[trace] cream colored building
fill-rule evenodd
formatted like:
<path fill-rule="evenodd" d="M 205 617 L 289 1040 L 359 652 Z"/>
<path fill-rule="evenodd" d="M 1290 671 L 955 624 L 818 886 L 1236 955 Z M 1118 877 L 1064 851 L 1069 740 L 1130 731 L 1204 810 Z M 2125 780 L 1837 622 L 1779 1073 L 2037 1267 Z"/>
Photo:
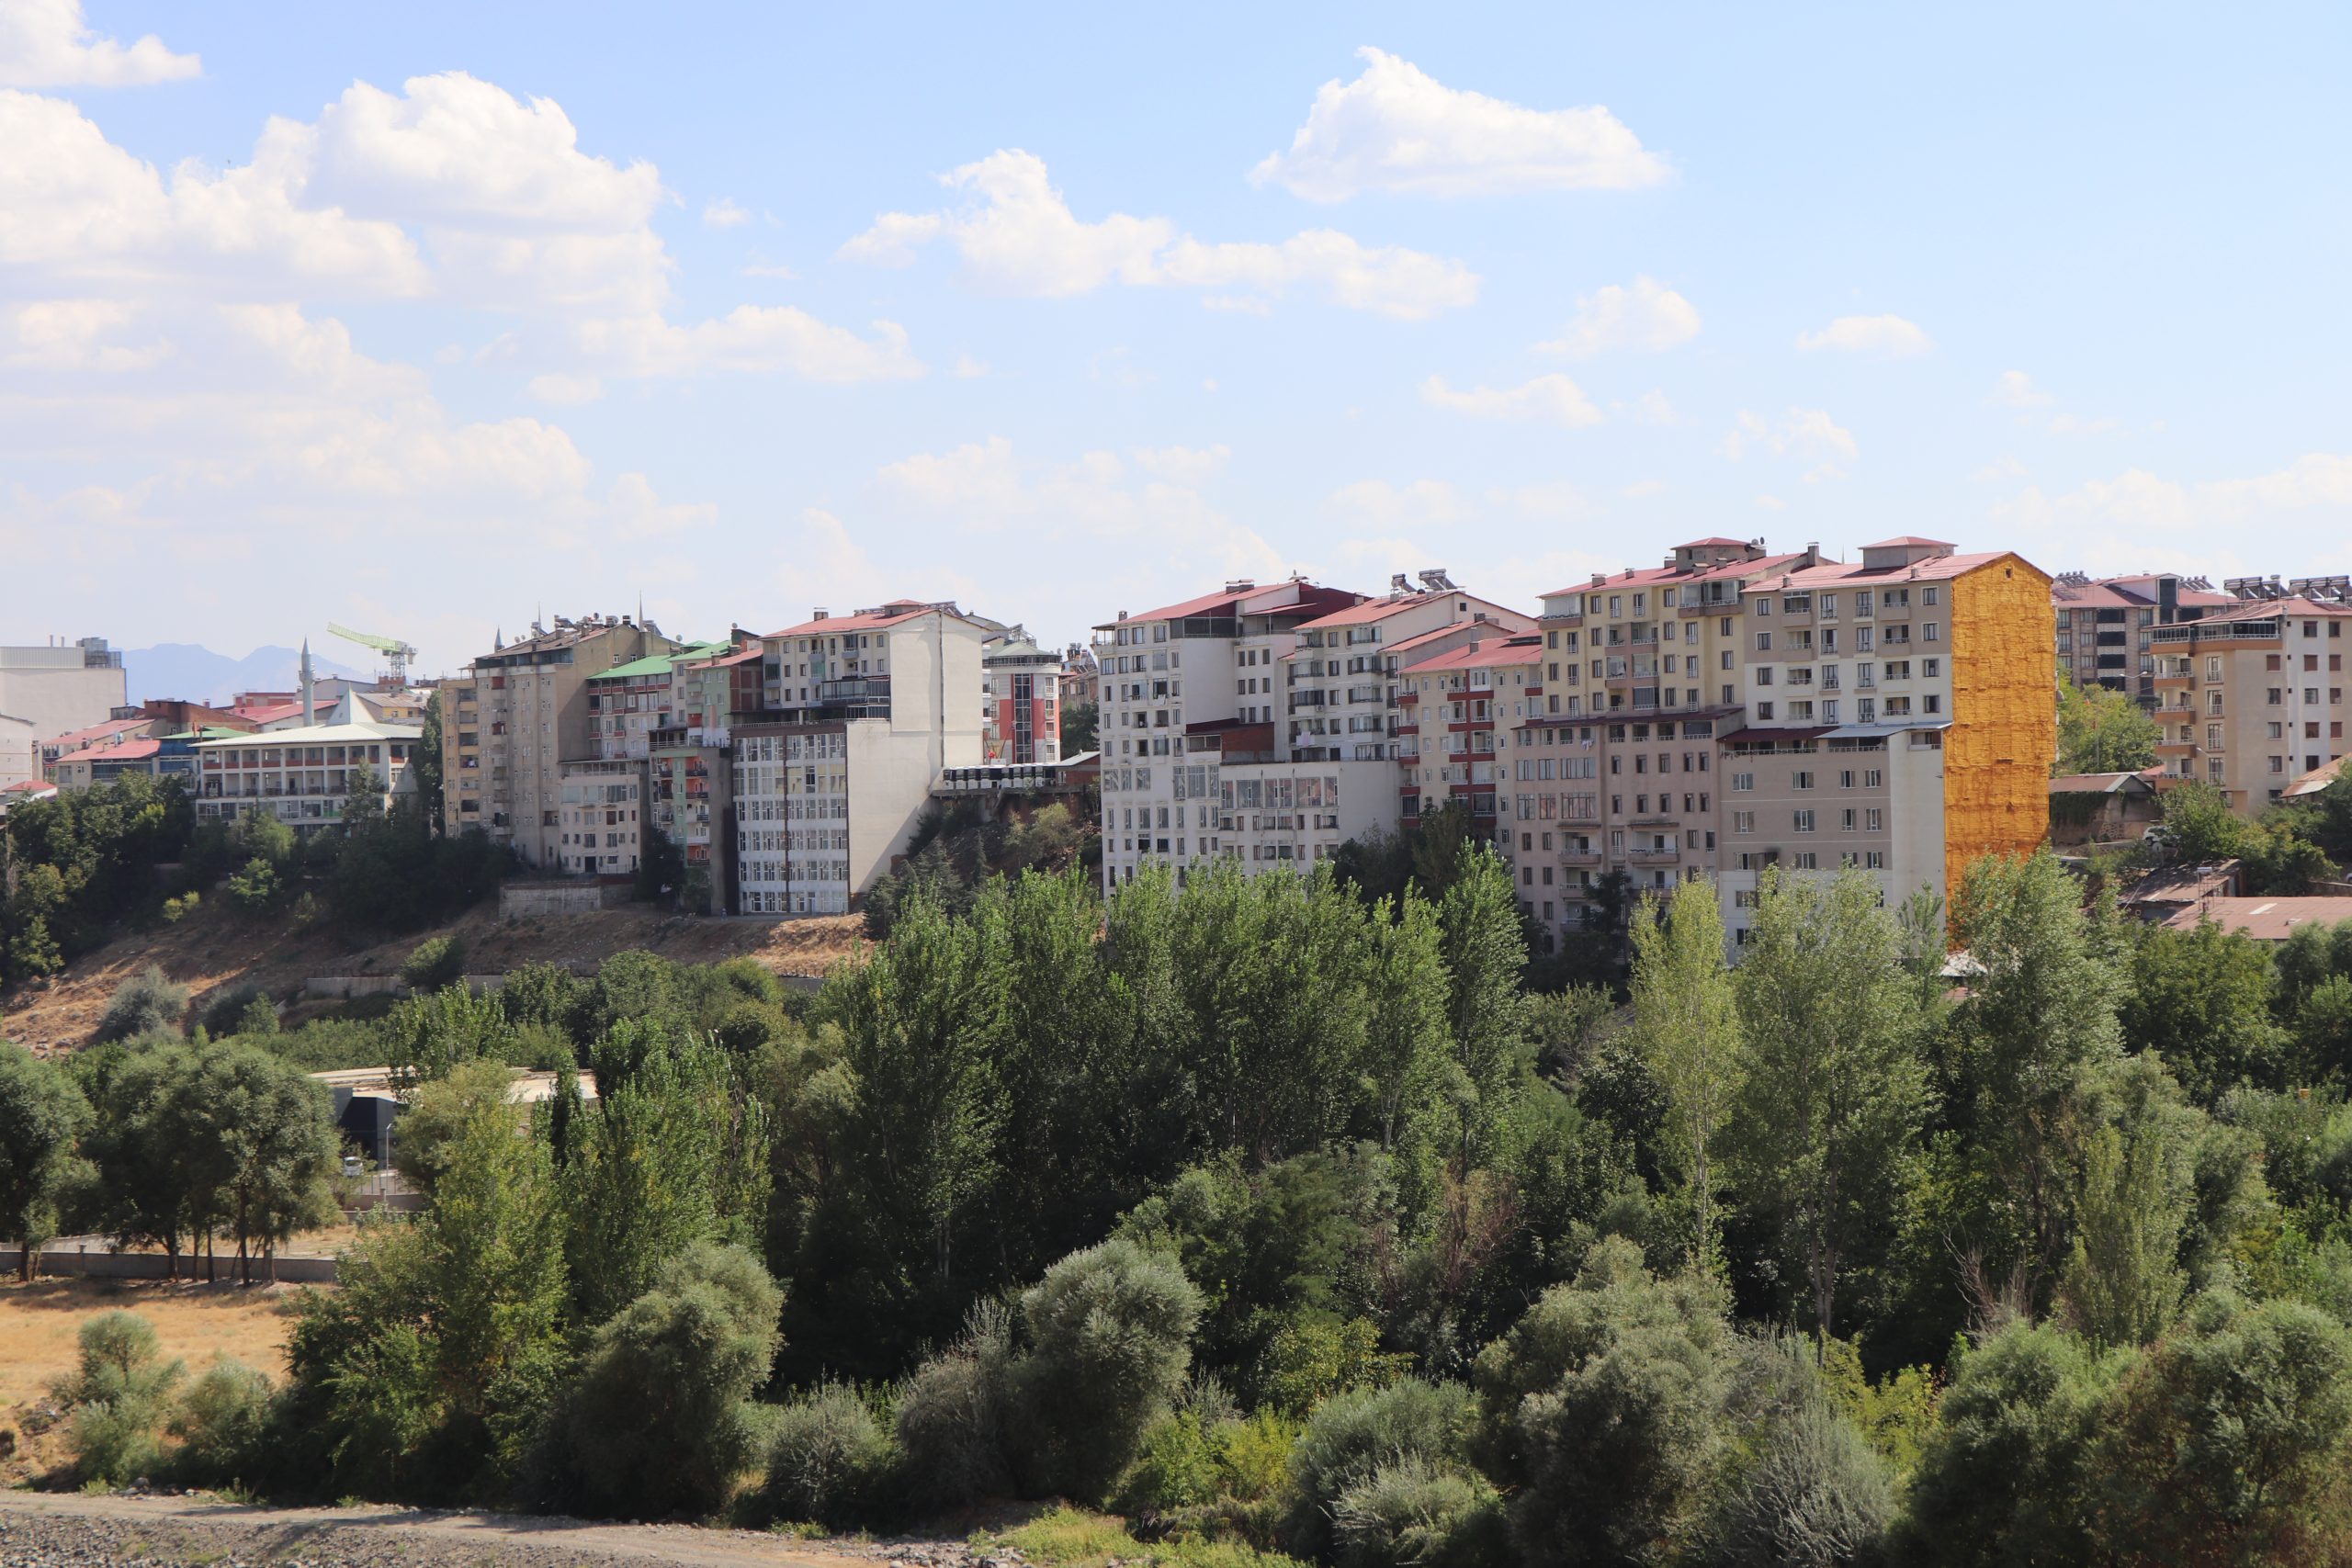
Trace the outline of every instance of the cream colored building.
<path fill-rule="evenodd" d="M 650 626 L 592 615 L 577 621 L 558 617 L 554 629 L 499 647 L 441 686 L 446 829 L 453 834 L 479 829 L 511 847 L 525 864 L 551 871 L 562 867 L 563 761 L 592 756 L 586 685 L 590 677 L 654 653 L 668 653 L 680 646 Z"/>
<path fill-rule="evenodd" d="M 2154 628 L 2156 716 L 2162 728 L 2157 758 L 2172 777 L 2201 779 L 2222 788 L 2236 811 L 2250 818 L 2281 796 L 2300 778 L 2347 754 L 2346 725 L 2352 720 L 2344 663 L 2352 604 L 2299 597 L 2244 602 L 2192 623 Z"/>
<path fill-rule="evenodd" d="M 198 818 L 232 819 L 246 814 L 267 813 L 304 834 L 340 824 L 344 807 L 362 770 L 371 770 L 380 784 L 379 802 L 386 808 L 415 788 L 409 768 L 422 732 L 418 727 L 369 722 L 322 725 L 197 742 L 196 811 Z"/>
<path fill-rule="evenodd" d="M 103 637 L 45 646 L 0 647 L 0 787 L 43 776 L 40 750 L 43 743 L 105 723 L 116 710 L 128 706 L 126 680 L 121 653 L 110 649 Z M 69 745 L 51 754 L 81 749 Z"/>

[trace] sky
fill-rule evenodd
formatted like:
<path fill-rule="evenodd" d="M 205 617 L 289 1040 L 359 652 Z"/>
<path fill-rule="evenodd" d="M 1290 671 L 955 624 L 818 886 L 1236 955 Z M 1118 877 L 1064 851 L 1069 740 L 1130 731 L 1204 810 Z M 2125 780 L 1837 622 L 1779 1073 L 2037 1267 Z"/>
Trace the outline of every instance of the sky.
<path fill-rule="evenodd" d="M 2339 90 L 2352 14 L 2339 6 L 1053 6 L 145 4 L 0 0 L 0 643 L 101 634 L 118 644 L 292 645 L 336 622 L 411 640 L 434 673 L 553 615 L 644 611 L 674 635 L 762 631 L 899 597 L 950 599 L 1060 643 L 1118 614 L 1293 570 L 1365 592 L 1427 567 L 1510 604 L 1714 534 L 1844 552 L 1897 533 L 2018 550 L 2048 570 L 2312 574 L 2352 570 L 2352 97 Z"/>

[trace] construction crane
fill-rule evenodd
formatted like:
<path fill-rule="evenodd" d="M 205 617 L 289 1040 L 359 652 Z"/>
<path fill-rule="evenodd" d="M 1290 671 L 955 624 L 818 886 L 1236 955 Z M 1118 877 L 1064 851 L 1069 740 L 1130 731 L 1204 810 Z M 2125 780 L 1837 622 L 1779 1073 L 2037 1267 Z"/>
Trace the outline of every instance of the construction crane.
<path fill-rule="evenodd" d="M 408 662 L 418 651 L 415 648 L 398 639 L 354 630 L 331 622 L 328 627 L 330 633 L 351 642 L 375 649 L 384 655 L 389 663 L 390 678 L 397 687 L 403 689 L 408 685 Z"/>

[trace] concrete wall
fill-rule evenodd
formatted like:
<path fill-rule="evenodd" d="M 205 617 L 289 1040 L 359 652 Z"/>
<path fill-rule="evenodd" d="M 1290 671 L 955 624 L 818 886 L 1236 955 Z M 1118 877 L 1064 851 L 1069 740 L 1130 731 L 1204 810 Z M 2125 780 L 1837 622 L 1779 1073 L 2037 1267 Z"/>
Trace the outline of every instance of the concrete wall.
<path fill-rule="evenodd" d="M 168 1258 L 163 1253 L 78 1251 L 51 1249 L 39 1253 L 36 1274 L 40 1277 L 81 1277 L 112 1279 L 167 1279 Z M 275 1278 L 277 1282 L 334 1283 L 339 1279 L 335 1258 L 279 1257 L 275 1263 Z M 21 1266 L 21 1252 L 14 1248 L 0 1249 L 0 1274 L 14 1278 Z M 184 1255 L 180 1260 L 180 1279 L 204 1279 L 203 1259 Z M 214 1269 L 219 1280 L 237 1279 L 233 1253 L 219 1257 Z M 258 1258 L 253 1261 L 256 1282 L 269 1277 L 268 1266 Z"/>
<path fill-rule="evenodd" d="M 581 882 L 574 884 L 548 885 L 507 883 L 500 887 L 500 917 L 505 919 L 530 916 L 591 913 L 629 903 L 633 889 L 626 885 Z"/>

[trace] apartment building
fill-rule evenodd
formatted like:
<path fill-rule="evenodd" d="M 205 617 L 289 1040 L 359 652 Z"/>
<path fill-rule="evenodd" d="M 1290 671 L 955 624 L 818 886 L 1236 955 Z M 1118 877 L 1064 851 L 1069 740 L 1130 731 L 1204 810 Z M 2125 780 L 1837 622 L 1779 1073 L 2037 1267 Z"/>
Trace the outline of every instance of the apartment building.
<path fill-rule="evenodd" d="M 102 724 L 129 705 L 121 654 L 109 649 L 104 637 L 86 637 L 70 643 L 60 640 L 45 646 L 0 647 L 0 787 L 44 776 L 40 751 L 41 744 Z M 51 749 L 51 759 L 84 748 L 66 745 Z"/>
<path fill-rule="evenodd" d="M 380 786 L 379 802 L 387 809 L 415 787 L 408 769 L 422 735 L 420 727 L 378 723 L 345 723 L 241 735 L 195 743 L 198 818 L 229 818 L 266 811 L 305 836 L 341 823 L 343 808 L 362 769 L 372 770 Z"/>
<path fill-rule="evenodd" d="M 1769 865 L 1826 873 L 1850 862 L 1881 873 L 1890 902 L 1924 889 L 1947 901 L 1968 863 L 1987 852 L 2023 852 L 2047 837 L 2049 766 L 2055 750 L 2054 649 L 2046 633 L 2051 579 L 2011 552 L 1958 553 L 1946 542 L 1905 536 L 1864 547 L 1860 564 L 1826 563 L 1751 581 L 1743 590 L 1747 709 L 1742 726 L 1721 736 L 1719 752 L 1720 878 L 1734 941 L 1743 940 L 1759 874 Z"/>
<path fill-rule="evenodd" d="M 1621 874 L 1634 889 L 1663 892 L 1678 880 L 1711 874 L 1719 853 L 1715 769 L 1719 737 L 1744 722 L 1744 590 L 1753 581 L 1820 564 L 1819 548 L 1774 553 L 1762 539 L 1698 538 L 1672 547 L 1659 567 L 1602 573 L 1541 597 L 1541 666 L 1507 695 L 1495 742 L 1508 785 L 1496 793 L 1497 840 L 1511 858 L 1521 897 L 1547 946 L 1591 914 L 1596 884 Z"/>
<path fill-rule="evenodd" d="M 2233 594 L 2214 591 L 2207 579 L 2170 573 L 2148 573 L 2096 580 L 2072 570 L 2053 580 L 2052 596 L 2056 629 L 2055 651 L 2058 669 L 2080 687 L 2101 685 L 2131 694 L 2144 706 L 2155 707 L 2154 628 L 2191 621 L 2238 603 Z"/>
<path fill-rule="evenodd" d="M 741 913 L 845 914 L 900 856 L 935 782 L 946 768 L 976 766 L 983 758 L 983 647 L 1003 628 L 964 614 L 953 603 L 899 600 L 840 617 L 826 614 L 761 638 L 767 710 L 760 721 L 733 726 L 728 773 L 731 881 Z"/>
<path fill-rule="evenodd" d="M 1021 627 L 1013 626 L 988 641 L 983 650 L 983 756 L 988 762 L 1023 765 L 1059 761 L 1063 655 L 1041 649 Z"/>
<path fill-rule="evenodd" d="M 590 678 L 654 654 L 668 654 L 681 646 L 650 625 L 592 615 L 577 620 L 558 616 L 552 631 L 535 625 L 531 637 L 498 646 L 442 685 L 446 830 L 456 833 L 478 829 L 511 847 L 526 865 L 552 870 L 561 867 L 563 761 L 592 756 L 587 686 Z"/>
<path fill-rule="evenodd" d="M 2153 634 L 2159 762 L 2172 777 L 2203 779 L 2222 788 L 2237 812 L 2251 817 L 2279 797 L 2300 778 L 2347 754 L 2345 651 L 2352 605 L 2340 597 L 2297 596 L 2244 601 L 2189 623 L 2155 628 Z"/>
<path fill-rule="evenodd" d="M 739 630 L 721 652 L 679 661 L 674 668 L 675 693 L 667 727 L 651 732 L 648 763 L 646 825 L 678 845 L 684 866 L 686 907 L 706 912 L 736 909 L 729 829 L 732 728 L 763 716 L 768 672 L 765 649 L 758 638 Z"/>

